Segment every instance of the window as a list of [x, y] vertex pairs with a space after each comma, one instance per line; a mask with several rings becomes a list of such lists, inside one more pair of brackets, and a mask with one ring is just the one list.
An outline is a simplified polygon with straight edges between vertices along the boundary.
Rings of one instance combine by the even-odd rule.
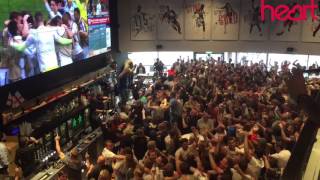
[[206, 60], [210, 58], [212, 58], [216, 60], [219, 58], [223, 58], [223, 54], [215, 54], [201, 53], [196, 53], [196, 60], [201, 60], [199, 59], [204, 60]]
[[279, 68], [280, 71], [281, 64], [287, 61], [290, 63], [289, 68], [290, 70], [293, 66], [293, 64], [296, 60], [296, 63], [298, 63], [302, 66], [307, 66], [308, 59], [308, 55], [294, 54], [281, 54], [271, 53], [269, 54], [268, 65], [274, 65], [274, 62], [278, 62]]
[[250, 62], [255, 63], [260, 63], [258, 62], [263, 61], [263, 63], [266, 63], [267, 57], [267, 53], [252, 53], [241, 52], [237, 53], [237, 59], [238, 63], [244, 64], [242, 63], [247, 62], [249, 66], [252, 63]]
[[165, 66], [165, 70], [169, 70], [167, 69], [171, 68], [172, 64], [178, 60], [176, 59], [182, 59], [184, 60], [193, 59], [193, 52], [188, 51], [178, 52], [180, 51], [164, 52], [159, 52], [153, 51], [151, 52], [132, 52], [128, 53], [128, 58], [132, 60], [134, 64], [138, 64], [141, 63], [145, 66], [147, 75], [148, 74], [152, 72], [153, 72], [153, 65], [158, 57], [162, 62], [163, 62]]
[[224, 54], [224, 58], [227, 63], [231, 57], [232, 60], [231, 63], [237, 63], [236, 59], [237, 60], [236, 58], [237, 54], [236, 52], [225, 52]]
[[318, 67], [320, 64], [320, 56], [314, 55], [310, 55], [309, 57], [308, 68], [308, 70], [310, 66], [315, 65], [313, 66]]

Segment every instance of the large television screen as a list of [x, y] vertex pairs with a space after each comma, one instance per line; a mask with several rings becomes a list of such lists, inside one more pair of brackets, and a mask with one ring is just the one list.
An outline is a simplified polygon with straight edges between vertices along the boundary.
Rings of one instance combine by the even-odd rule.
[[107, 52], [111, 49], [111, 42], [109, 4], [109, 0], [0, 0], [0, 58], [0, 86], [2, 86], [43, 73], [71, 64], [75, 62], [88, 60], [91, 57]]

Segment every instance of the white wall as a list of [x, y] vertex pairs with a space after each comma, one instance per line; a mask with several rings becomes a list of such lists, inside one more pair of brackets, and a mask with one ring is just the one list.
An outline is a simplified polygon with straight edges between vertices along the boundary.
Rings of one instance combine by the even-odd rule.
[[286, 47], [293, 47], [296, 51], [293, 53], [304, 54], [309, 54], [320, 55], [320, 43], [313, 43], [293, 42], [273, 42], [269, 40], [265, 41], [188, 41], [184, 40], [178, 41], [130, 41], [130, 2], [135, 0], [118, 0], [118, 6], [119, 26], [119, 46], [121, 51], [124, 52], [149, 51], [156, 51], [156, 45], [159, 44], [163, 45], [163, 51], [188, 51], [203, 52], [207, 51], [220, 52], [265, 52], [282, 53], [286, 53]]

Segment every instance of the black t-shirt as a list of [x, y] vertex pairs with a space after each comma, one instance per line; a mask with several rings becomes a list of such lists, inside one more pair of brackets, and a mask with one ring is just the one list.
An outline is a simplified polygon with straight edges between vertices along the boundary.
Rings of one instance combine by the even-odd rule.
[[25, 176], [29, 176], [27, 175], [31, 174], [35, 167], [36, 163], [34, 157], [34, 151], [37, 149], [33, 146], [26, 146], [28, 147], [20, 148], [16, 151], [15, 164], [22, 168], [23, 174]]
[[147, 144], [148, 142], [146, 137], [136, 137], [134, 140], [133, 146], [134, 144], [134, 150], [135, 156], [136, 156], [138, 160], [142, 159], [147, 151]]
[[102, 110], [104, 109], [104, 105], [103, 102], [97, 99], [93, 99], [90, 103], [91, 111], [91, 126], [92, 124], [93, 128], [95, 128], [99, 127], [101, 124], [100, 119], [98, 117], [98, 113], [96, 111], [97, 109]]
[[81, 179], [81, 171], [82, 165], [80, 160], [71, 159], [69, 156], [66, 156], [62, 161], [65, 163], [67, 172], [68, 175], [70, 180], [76, 180]]
[[167, 137], [167, 133], [165, 132], [160, 132], [157, 137], [157, 142], [156, 140], [157, 146], [161, 151], [166, 149], [165, 140], [166, 135]]
[[104, 105], [102, 101], [98, 99], [93, 99], [90, 103], [91, 109], [93, 110], [100, 109], [104, 109]]

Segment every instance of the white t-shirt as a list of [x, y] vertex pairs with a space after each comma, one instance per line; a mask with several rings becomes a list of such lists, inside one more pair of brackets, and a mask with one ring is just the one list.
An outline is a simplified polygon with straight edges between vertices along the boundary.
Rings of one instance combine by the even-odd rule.
[[108, 165], [112, 165], [113, 159], [116, 155], [116, 154], [109, 150], [110, 149], [104, 148], [102, 154], [106, 159], [106, 164]]
[[273, 154], [270, 156], [276, 159], [277, 159], [279, 168], [283, 169], [284, 168], [285, 168], [289, 159], [291, 155], [291, 152], [287, 150], [283, 150], [278, 153]]
[[200, 130], [200, 131], [207, 130], [211, 131], [213, 129], [213, 125], [214, 123], [212, 119], [208, 119], [206, 122], [205, 120], [201, 118], [201, 119], [198, 120], [197, 125]]
[[[26, 55], [31, 59], [35, 57], [36, 55], [36, 50], [37, 50], [35, 45], [33, 44], [29, 46], [25, 49], [24, 54]], [[36, 29], [30, 29], [29, 32], [29, 34], [34, 34], [36, 31]]]
[[80, 45], [80, 39], [78, 27], [76, 23], [72, 23], [71, 27], [72, 29], [72, 33], [74, 34], [73, 37], [73, 55], [76, 55], [82, 52], [83, 50], [81, 46]]
[[[72, 44], [68, 45], [57, 45], [57, 50], [60, 62], [60, 66], [64, 66], [72, 63], [73, 62], [72, 57]], [[56, 27], [58, 28], [57, 32], [59, 36], [66, 38], [68, 38], [66, 32], [66, 30], [62, 27]]]
[[96, 15], [100, 15], [102, 10], [101, 4], [99, 2], [96, 6]]
[[257, 159], [254, 157], [252, 157], [248, 165], [247, 173], [249, 174], [256, 179], [258, 179], [260, 175], [261, 170], [264, 166], [264, 161], [261, 159]]
[[[181, 138], [185, 139], [189, 139], [188, 140], [193, 137], [194, 137], [194, 134], [192, 133], [187, 133], [189, 134], [185, 134], [181, 136]], [[200, 141], [204, 141], [204, 137], [200, 134], [198, 134], [197, 137], [199, 140]]]
[[40, 26], [29, 35], [25, 43], [26, 43], [27, 47], [35, 45], [37, 50], [37, 54], [39, 66], [40, 68], [40, 72], [43, 72], [54, 69], [58, 67], [58, 63], [55, 46], [55, 40], [56, 38], [60, 38], [58, 34], [57, 33], [57, 28], [55, 27], [44, 26]]
[[9, 156], [7, 147], [6, 146], [4, 143], [0, 142], [0, 168], [4, 168], [4, 166], [8, 166], [9, 165], [8, 156]]
[[232, 176], [232, 180], [249, 180], [254, 179], [248, 174], [243, 175], [246, 177], [243, 178], [238, 172], [238, 171], [232, 168], [231, 167]]

